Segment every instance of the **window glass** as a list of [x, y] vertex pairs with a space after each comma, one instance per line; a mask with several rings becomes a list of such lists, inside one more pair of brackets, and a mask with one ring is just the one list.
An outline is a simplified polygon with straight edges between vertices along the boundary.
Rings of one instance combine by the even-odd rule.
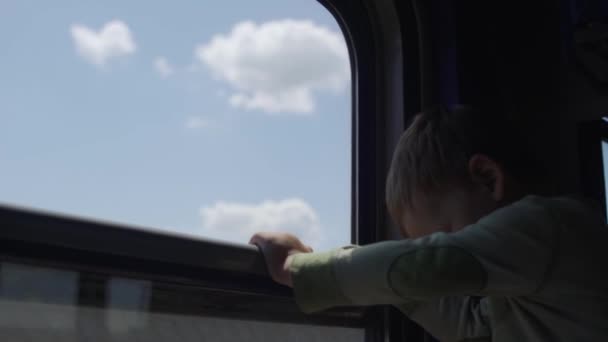
[[[10, 331], [14, 329], [25, 325], [32, 330], [65, 331], [74, 329], [76, 322], [76, 306], [78, 291], [77, 274], [73, 272], [21, 265], [9, 263], [0, 263], [0, 308], [0, 330]], [[0, 336], [11, 336], [0, 332]]]
[[322, 249], [350, 243], [350, 206], [351, 152], [350, 65], [344, 38], [334, 18], [315, 0], [211, 1], [207, 0], [163, 2], [109, 0], [101, 2], [66, 0], [47, 2], [28, 0], [5, 0], [0, 3], [0, 39], [4, 44], [0, 60], [0, 203], [23, 206], [242, 243], [256, 230], [280, 230], [293, 232], [315, 248]]
[[606, 212], [608, 213], [608, 142], [604, 141], [600, 142], [602, 143], [602, 158], [603, 162], [604, 178], [605, 196], [606, 196], [605, 200], [605, 204], [607, 208]]
[[[78, 341], [131, 342], [135, 341], [158, 342], [188, 341], [237, 342], [256, 341], [351, 342], [364, 340], [364, 329], [338, 326], [327, 326], [222, 318], [205, 315], [190, 315], [159, 311], [150, 309], [154, 286], [151, 282], [131, 279], [113, 278], [101, 283], [77, 281], [83, 274], [49, 268], [33, 267], [4, 262], [0, 264], [0, 335], [5, 340], [16, 342], [45, 341]], [[81, 305], [78, 300], [95, 302], [86, 296], [105, 297], [101, 305]], [[179, 307], [185, 304], [165, 295], [163, 300]]]

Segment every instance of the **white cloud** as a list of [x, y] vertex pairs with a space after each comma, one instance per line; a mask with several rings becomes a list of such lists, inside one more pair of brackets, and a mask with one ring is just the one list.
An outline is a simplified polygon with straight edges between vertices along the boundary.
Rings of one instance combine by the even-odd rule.
[[301, 199], [293, 198], [280, 201], [264, 201], [258, 204], [233, 203], [220, 201], [209, 207], [201, 208], [200, 213], [202, 220], [203, 236], [235, 242], [246, 243], [255, 232], [262, 231], [276, 231], [289, 232], [297, 236], [306, 244], [316, 247], [323, 238], [318, 215], [310, 205]]
[[187, 119], [186, 123], [186, 127], [190, 129], [195, 129], [207, 127], [209, 125], [209, 121], [203, 118], [195, 116], [192, 116]]
[[136, 46], [129, 28], [125, 23], [119, 20], [114, 20], [107, 23], [97, 32], [85, 26], [76, 24], [72, 25], [70, 31], [77, 51], [84, 59], [93, 64], [99, 66], [105, 65], [109, 60], [126, 56], [135, 52]]
[[173, 66], [169, 63], [167, 59], [163, 57], [157, 57], [154, 61], [154, 67], [161, 77], [165, 78], [170, 76], [173, 74], [174, 70]]
[[233, 94], [228, 98], [232, 106], [249, 110], [260, 110], [270, 113], [311, 113], [315, 107], [315, 90], [341, 90], [346, 88], [350, 77], [349, 57], [342, 34], [317, 25], [310, 21], [302, 21], [286, 19], [259, 24], [249, 21], [241, 22], [235, 25], [230, 33], [215, 35], [210, 42], [196, 48], [196, 57], [212, 71], [217, 78], [226, 82], [233, 88]]

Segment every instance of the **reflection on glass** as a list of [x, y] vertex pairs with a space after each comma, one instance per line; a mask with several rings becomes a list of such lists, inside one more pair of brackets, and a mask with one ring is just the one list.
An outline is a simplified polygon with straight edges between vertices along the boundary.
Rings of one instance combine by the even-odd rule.
[[[291, 341], [314, 342], [351, 342], [364, 340], [364, 331], [359, 328], [319, 326], [222, 318], [151, 311], [151, 304], [154, 293], [154, 284], [148, 281], [119, 278], [102, 279], [97, 283], [90, 281], [79, 281], [83, 275], [76, 272], [40, 267], [34, 267], [5, 262], [0, 264], [0, 340], [15, 342], [54, 341], [61, 342], [93, 341], [114, 342], [174, 342], [199, 342], [203, 341], [220, 342], [278, 342]], [[100, 307], [78, 303], [79, 293], [92, 293], [106, 300]], [[185, 304], [175, 299], [174, 306]]]
[[46, 268], [21, 265], [5, 262], [0, 265], [0, 329], [9, 328], [17, 328], [59, 330], [73, 330], [76, 323], [76, 302], [78, 287], [77, 281], [78, 277], [75, 272], [58, 270]]
[[138, 328], [146, 328], [147, 318], [147, 311], [150, 300], [150, 293], [151, 287], [150, 282], [116, 278], [110, 280], [108, 284], [109, 296], [107, 303], [107, 308], [116, 308], [107, 311], [106, 317], [108, 330], [113, 334], [119, 335], [122, 334], [127, 334]]

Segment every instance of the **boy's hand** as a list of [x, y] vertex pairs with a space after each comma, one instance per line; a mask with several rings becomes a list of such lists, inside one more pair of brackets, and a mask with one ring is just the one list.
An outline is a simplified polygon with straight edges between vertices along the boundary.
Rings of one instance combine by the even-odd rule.
[[296, 237], [287, 233], [265, 232], [260, 232], [253, 235], [248, 243], [256, 245], [261, 250], [267, 265], [268, 270], [273, 280], [284, 285], [292, 287], [292, 282], [291, 275], [289, 271], [289, 266], [292, 256], [299, 253], [309, 253], [313, 251], [311, 247], [305, 245]]

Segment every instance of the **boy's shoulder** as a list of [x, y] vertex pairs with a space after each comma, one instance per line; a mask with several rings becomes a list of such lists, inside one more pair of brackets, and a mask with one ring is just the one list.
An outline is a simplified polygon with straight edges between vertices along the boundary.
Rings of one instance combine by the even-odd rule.
[[583, 197], [574, 195], [570, 195], [554, 197], [550, 197], [534, 195], [527, 195], [517, 202], [519, 210], [530, 207], [535, 207], [558, 220], [562, 222], [568, 222], [573, 220], [579, 224], [587, 223], [594, 225], [605, 225], [605, 219], [602, 210], [595, 204], [591, 201]]
[[469, 227], [467, 234], [473, 240], [477, 239], [474, 235], [492, 234], [501, 239], [511, 238], [516, 239], [522, 236], [526, 236], [530, 239], [545, 241], [556, 240], [563, 232], [569, 236], [576, 235], [602, 235], [602, 239], [608, 238], [608, 231], [603, 213], [585, 200], [574, 196], [549, 197], [534, 195], [527, 195], [519, 200], [496, 210]]
[[541, 217], [548, 217], [558, 221], [581, 220], [585, 222], [597, 224], [605, 224], [605, 220], [602, 212], [593, 202], [582, 197], [573, 195], [553, 197], [534, 195], [526, 195], [519, 200], [507, 206], [500, 209], [489, 215], [500, 218], [506, 216], [518, 216], [524, 213], [534, 216]]

